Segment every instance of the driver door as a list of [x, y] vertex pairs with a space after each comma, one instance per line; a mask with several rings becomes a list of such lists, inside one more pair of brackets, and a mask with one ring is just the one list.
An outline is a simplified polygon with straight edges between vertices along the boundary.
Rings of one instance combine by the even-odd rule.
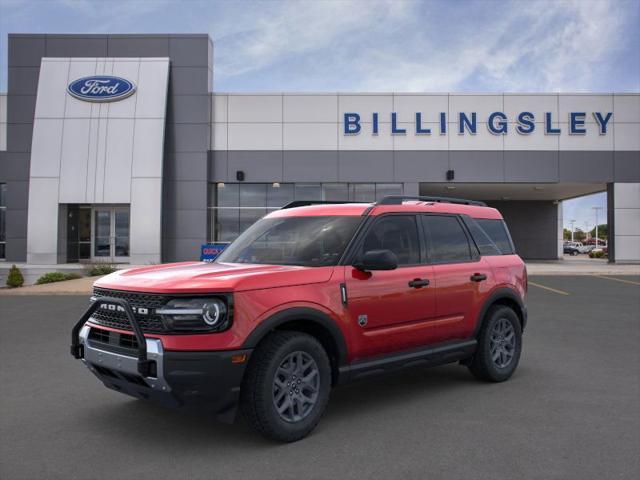
[[422, 230], [418, 226], [416, 215], [410, 214], [378, 216], [364, 233], [354, 258], [359, 258], [365, 251], [384, 249], [392, 251], [398, 257], [398, 267], [394, 270], [363, 272], [351, 266], [345, 266], [345, 282], [348, 298], [347, 307], [354, 346], [354, 359], [406, 349], [425, 344], [432, 330], [429, 324], [435, 314], [435, 291], [433, 286], [422, 285], [433, 278], [433, 267], [426, 264]]

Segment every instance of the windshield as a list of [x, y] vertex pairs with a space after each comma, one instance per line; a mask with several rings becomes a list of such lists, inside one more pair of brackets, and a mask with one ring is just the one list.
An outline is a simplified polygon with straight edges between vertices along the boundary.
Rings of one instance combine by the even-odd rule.
[[286, 217], [261, 219], [245, 231], [218, 257], [217, 262], [311, 266], [329, 266], [336, 265], [362, 218], [358, 216], [319, 216], [317, 217]]

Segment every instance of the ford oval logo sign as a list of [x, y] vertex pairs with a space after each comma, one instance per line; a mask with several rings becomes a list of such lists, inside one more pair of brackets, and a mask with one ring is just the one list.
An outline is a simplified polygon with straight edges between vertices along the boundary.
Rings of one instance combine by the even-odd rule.
[[81, 100], [95, 102], [105, 102], [121, 100], [133, 94], [136, 88], [133, 83], [121, 77], [109, 76], [92, 76], [80, 78], [67, 85], [69, 94]]

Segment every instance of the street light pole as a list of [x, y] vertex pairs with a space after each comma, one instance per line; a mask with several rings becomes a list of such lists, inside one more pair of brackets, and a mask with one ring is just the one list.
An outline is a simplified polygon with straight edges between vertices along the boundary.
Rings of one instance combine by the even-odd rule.
[[595, 211], [595, 221], [596, 219], [595, 226], [595, 233], [596, 241], [595, 239], [596, 245], [595, 243], [596, 250], [598, 247], [598, 212], [600, 209], [601, 211], [603, 207], [597, 207], [595, 206], [591, 208]]
[[571, 242], [574, 242], [574, 226], [576, 222], [576, 220], [572, 220], [570, 221], [571, 227]]

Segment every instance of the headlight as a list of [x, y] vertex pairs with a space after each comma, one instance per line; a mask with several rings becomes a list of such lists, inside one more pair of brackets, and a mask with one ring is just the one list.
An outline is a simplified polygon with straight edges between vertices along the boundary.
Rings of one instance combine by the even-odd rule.
[[174, 299], [169, 301], [164, 307], [157, 309], [155, 313], [159, 315], [165, 324], [170, 330], [191, 331], [220, 331], [226, 329], [229, 325], [229, 321], [226, 303], [219, 298], [192, 298], [190, 299]]

